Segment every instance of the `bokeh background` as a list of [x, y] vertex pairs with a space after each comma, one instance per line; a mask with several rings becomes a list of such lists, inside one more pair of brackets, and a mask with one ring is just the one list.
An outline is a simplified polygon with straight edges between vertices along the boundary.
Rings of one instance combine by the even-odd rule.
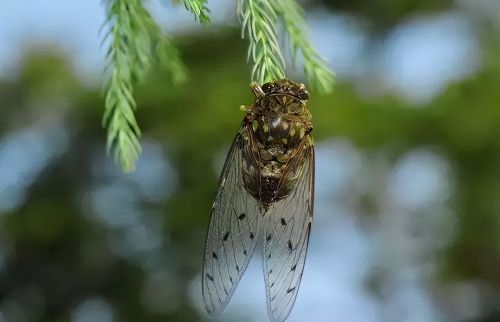
[[[221, 164], [243, 116], [238, 107], [253, 100], [248, 86], [250, 67], [245, 62], [246, 42], [239, 37], [234, 0], [210, 0], [214, 23], [206, 29], [198, 26], [184, 9], [159, 0], [147, 2], [149, 8], [165, 30], [175, 37], [189, 70], [189, 81], [174, 89], [158, 67], [136, 91], [139, 108], [137, 116], [143, 131], [144, 152], [134, 174], [124, 175], [105, 154], [105, 132], [101, 126], [103, 103], [101, 87], [105, 48], [100, 48], [99, 29], [105, 19], [101, 0], [3, 0], [0, 5], [0, 322], [119, 322], [208, 321], [201, 302], [200, 272], [205, 234]], [[317, 149], [316, 208], [308, 259], [299, 296], [288, 321], [343, 322], [500, 322], [500, 0], [311, 0], [303, 1], [312, 41], [338, 75], [334, 92], [326, 97], [313, 94], [310, 103], [314, 119]], [[255, 258], [220, 321], [268, 321], [260, 258]], [[288, 77], [303, 80], [299, 69], [289, 68]]]

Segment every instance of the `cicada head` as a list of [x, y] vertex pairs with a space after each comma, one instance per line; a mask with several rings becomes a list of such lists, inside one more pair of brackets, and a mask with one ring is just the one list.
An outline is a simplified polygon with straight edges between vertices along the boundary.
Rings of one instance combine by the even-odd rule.
[[266, 83], [260, 86], [256, 83], [251, 84], [252, 89], [256, 98], [256, 106], [264, 111], [273, 112], [298, 116], [308, 114], [306, 101], [309, 99], [309, 94], [304, 85], [287, 79], [283, 79]]

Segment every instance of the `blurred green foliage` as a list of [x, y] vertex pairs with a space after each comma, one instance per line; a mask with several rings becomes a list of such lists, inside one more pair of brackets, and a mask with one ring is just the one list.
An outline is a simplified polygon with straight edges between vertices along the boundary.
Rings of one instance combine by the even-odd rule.
[[432, 12], [447, 10], [453, 8], [455, 1], [451, 0], [369, 0], [371, 1], [357, 0], [346, 1], [340, 0], [321, 0], [317, 2], [323, 3], [329, 8], [335, 11], [349, 12], [367, 19], [372, 26], [378, 31], [384, 31], [400, 22], [404, 19], [413, 15], [434, 13]]
[[[248, 71], [242, 61], [247, 47], [236, 30], [222, 30], [212, 34], [187, 36], [180, 39], [181, 51], [190, 71], [189, 80], [179, 87], [164, 86], [169, 75], [157, 68], [137, 90], [137, 118], [145, 137], [161, 143], [178, 176], [173, 195], [164, 201], [142, 201], [141, 208], [154, 211], [150, 216], [161, 216], [161, 230], [166, 239], [151, 258], [170, 278], [169, 291], [161, 300], [176, 303], [172, 309], [162, 312], [148, 311], [141, 296], [148, 272], [137, 258], [120, 256], [110, 248], [110, 240], [117, 232], [92, 218], [85, 195], [110, 178], [96, 176], [93, 169], [113, 166], [94, 156], [105, 155], [105, 131], [99, 126], [103, 101], [97, 85], [89, 89], [76, 77], [67, 58], [53, 50], [36, 50], [24, 57], [20, 74], [13, 79], [0, 81], [0, 136], [34, 124], [43, 116], [52, 115], [63, 119], [70, 131], [68, 150], [51, 162], [29, 187], [26, 199], [18, 209], [0, 212], [0, 246], [5, 254], [0, 265], [0, 306], [5, 307], [7, 301], [20, 303], [27, 321], [57, 322], [70, 321], [71, 313], [82, 301], [92, 296], [103, 297], [112, 304], [118, 322], [198, 321], [203, 319], [193, 307], [189, 294], [192, 281], [199, 273], [208, 214], [216, 189], [217, 175], [213, 158], [227, 149], [243, 116], [238, 107], [253, 101], [248, 85]], [[483, 69], [471, 78], [451, 85], [445, 92], [426, 106], [416, 107], [395, 97], [361, 98], [351, 83], [339, 82], [334, 92], [327, 96], [312, 96], [310, 103], [315, 123], [314, 135], [317, 142], [333, 137], [347, 137], [361, 150], [383, 149], [395, 161], [408, 150], [421, 146], [430, 146], [439, 150], [450, 160], [457, 182], [450, 206], [457, 215], [457, 237], [441, 258], [441, 280], [477, 279], [500, 290], [500, 97], [500, 64], [489, 57], [500, 57], [500, 48], [493, 39], [487, 41], [492, 44], [485, 53]], [[400, 17], [403, 5], [392, 1], [392, 10]], [[411, 8], [412, 1], [403, 1]]]

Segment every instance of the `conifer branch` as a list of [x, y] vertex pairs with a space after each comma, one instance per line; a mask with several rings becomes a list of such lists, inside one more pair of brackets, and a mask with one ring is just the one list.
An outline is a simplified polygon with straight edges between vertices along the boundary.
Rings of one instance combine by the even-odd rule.
[[305, 22], [302, 16], [302, 10], [295, 0], [239, 0], [239, 15], [241, 22], [242, 36], [247, 37], [249, 42], [248, 58], [253, 64], [251, 80], [263, 83], [272, 80], [280, 79], [285, 77], [285, 64], [280, 46], [277, 39], [276, 28], [278, 21], [282, 21], [291, 46], [292, 59], [295, 60], [298, 53], [302, 54], [304, 65], [304, 71], [310, 86], [322, 93], [327, 93], [331, 91], [334, 80], [334, 75], [319, 54], [310, 43]]
[[195, 16], [195, 20], [199, 21], [200, 24], [205, 25], [209, 24], [210, 23], [210, 19], [209, 15], [210, 11], [206, 5], [207, 0], [183, 0], [185, 8]]
[[103, 40], [110, 38], [110, 43], [106, 57], [106, 72], [108, 76], [106, 86], [105, 109], [103, 124], [107, 129], [107, 151], [114, 150], [115, 158], [125, 172], [132, 172], [135, 168], [135, 164], [141, 152], [140, 138], [141, 132], [134, 114], [137, 107], [133, 95], [134, 86], [143, 79], [146, 74], [150, 69], [155, 56], [171, 76], [172, 82], [178, 83], [185, 79], [185, 70], [178, 51], [168, 38], [162, 34], [160, 29], [140, 0], [109, 0], [107, 4], [107, 15], [106, 24], [109, 28]]
[[311, 44], [308, 37], [306, 24], [302, 16], [304, 12], [295, 0], [272, 0], [276, 11], [283, 19], [284, 26], [288, 36], [293, 60], [295, 60], [298, 52], [302, 54], [304, 65], [304, 69], [309, 85], [314, 89], [323, 94], [329, 93], [333, 87], [334, 79], [334, 73], [329, 69], [324, 60], [314, 48]]
[[241, 21], [242, 37], [247, 37], [249, 42], [248, 54], [247, 58], [253, 62], [253, 66], [251, 79], [261, 84], [273, 80], [285, 78], [284, 68], [285, 64], [278, 41], [275, 28], [278, 20], [276, 12], [270, 1], [264, 0], [240, 0], [238, 4], [239, 6], [238, 10]]

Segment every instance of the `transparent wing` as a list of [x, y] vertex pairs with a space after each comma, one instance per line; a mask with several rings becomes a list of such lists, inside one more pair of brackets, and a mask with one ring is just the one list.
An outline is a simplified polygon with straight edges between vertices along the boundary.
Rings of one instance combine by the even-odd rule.
[[212, 209], [205, 249], [202, 278], [202, 289], [204, 302], [209, 315], [216, 315], [222, 312], [227, 305], [242, 275], [247, 267], [261, 233], [262, 220], [257, 201], [245, 190], [242, 179], [242, 167], [245, 162], [258, 162], [253, 149], [253, 134], [251, 127], [244, 125], [236, 136], [226, 160], [220, 179], [218, 192]]
[[268, 309], [272, 321], [284, 321], [288, 316], [295, 301], [301, 280], [305, 262], [313, 212], [314, 188], [314, 147], [306, 142], [312, 142], [307, 140], [300, 146], [301, 150], [289, 161], [283, 176], [290, 176], [290, 180], [297, 180], [297, 186], [286, 198], [273, 205], [266, 215], [267, 219], [264, 229], [265, 233], [263, 257]]

